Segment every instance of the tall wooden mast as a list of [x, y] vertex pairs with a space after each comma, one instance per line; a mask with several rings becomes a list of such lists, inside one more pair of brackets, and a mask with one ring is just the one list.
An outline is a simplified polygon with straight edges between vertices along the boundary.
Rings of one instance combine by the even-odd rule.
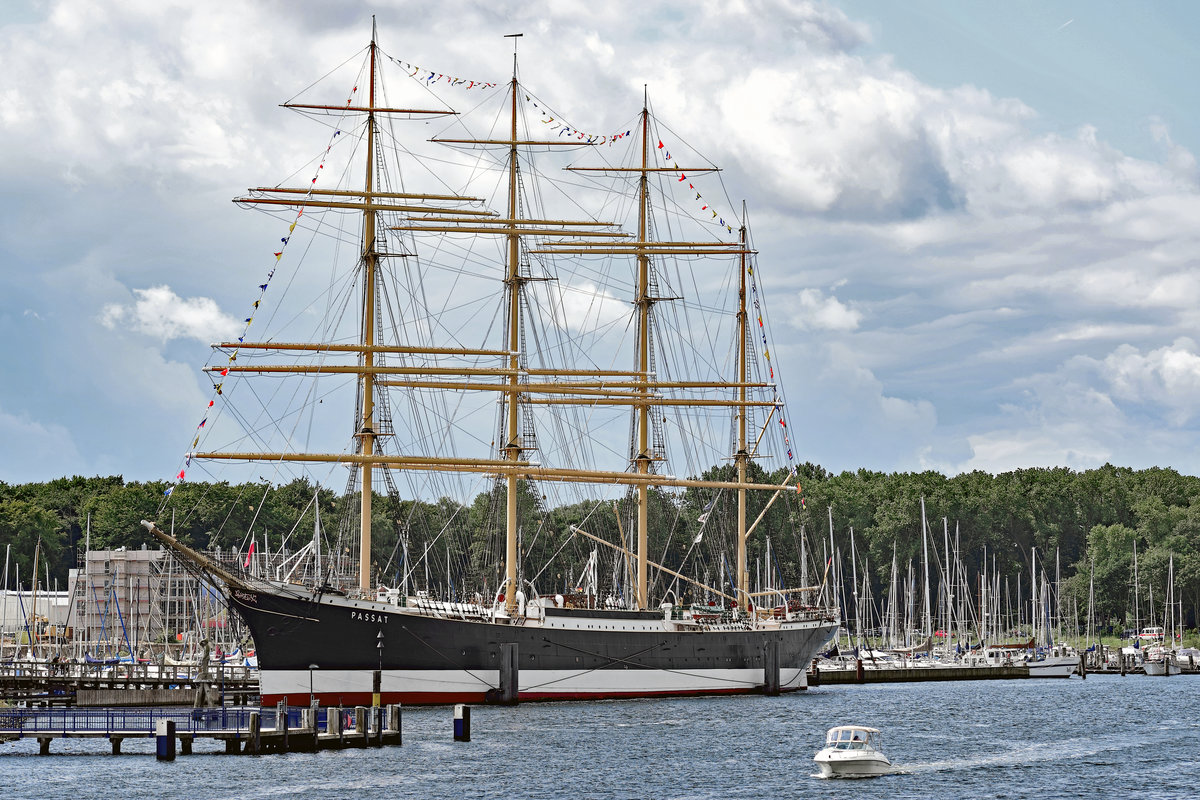
[[[636, 600], [639, 608], [644, 609], [649, 605], [648, 586], [649, 549], [648, 536], [649, 486], [669, 485], [669, 481], [660, 481], [650, 474], [650, 467], [657, 455], [650, 450], [650, 408], [661, 403], [655, 394], [656, 387], [665, 386], [651, 374], [651, 325], [653, 304], [661, 298], [651, 296], [651, 256], [682, 255], [692, 256], [741, 254], [743, 270], [747, 251], [744, 239], [737, 243], [681, 241], [661, 242], [652, 241], [650, 227], [650, 177], [652, 173], [669, 172], [683, 175], [716, 171], [710, 167], [652, 166], [648, 98], [644, 95], [641, 117], [641, 142], [640, 165], [632, 168], [593, 167], [572, 167], [573, 170], [613, 173], [638, 172], [638, 235], [636, 241], [624, 243], [562, 243], [536, 252], [558, 253], [601, 253], [635, 255], [637, 259], [635, 297], [637, 319], [636, 362], [635, 372], [641, 383], [631, 403], [635, 407], [636, 431], [632, 457], [636, 479], [637, 519], [636, 557], [638, 563]], [[727, 400], [714, 401], [714, 405], [738, 405], [740, 422], [739, 451], [746, 452], [745, 411], [746, 406], [767, 404], [746, 399], [746, 374], [743, 342], [738, 382], [727, 386], [738, 386], [738, 400], [732, 403]], [[739, 550], [742, 559], [738, 576], [745, 573], [745, 505], [743, 492], [740, 505]], [[739, 481], [728, 485], [740, 489], [751, 488], [745, 479], [745, 458], [739, 472]], [[743, 339], [745, 328], [743, 279], [741, 304]]]
[[[333, 345], [318, 343], [273, 344], [240, 341], [219, 343], [218, 348], [295, 350], [330, 353], [332, 348], [357, 354], [358, 365], [343, 370], [357, 375], [361, 414], [355, 421], [355, 436], [358, 442], [354, 466], [360, 470], [361, 508], [358, 588], [367, 593], [371, 588], [371, 530], [374, 465], [383, 463], [378, 452], [375, 401], [376, 378], [381, 368], [376, 365], [376, 353], [402, 352], [408, 349], [378, 345], [376, 339], [376, 299], [380, 250], [377, 234], [377, 216], [380, 212], [452, 214], [457, 219], [487, 216], [488, 212], [458, 207], [454, 204], [478, 202], [476, 198], [448, 195], [376, 192], [377, 123], [380, 113], [422, 117], [450, 115], [454, 111], [382, 107], [377, 105], [379, 55], [374, 23], [368, 53], [368, 74], [367, 101], [365, 105], [322, 105], [289, 103], [285, 107], [320, 113], [366, 114], [366, 128], [364, 185], [362, 190], [319, 190], [312, 187], [298, 188], [277, 187], [252, 189], [251, 196], [236, 199], [240, 203], [308, 208], [361, 210], [362, 317], [359, 343], [355, 345]], [[236, 365], [221, 368], [224, 373], [237, 372]], [[262, 454], [243, 454], [254, 460]]]
[[[373, 455], [375, 440], [374, 409], [374, 373], [370, 370], [374, 367], [375, 321], [375, 286], [378, 255], [375, 239], [375, 210], [367, 208], [363, 212], [363, 323], [361, 339], [364, 349], [362, 356], [363, 372], [360, 377], [362, 404], [362, 418], [358, 432], [361, 454], [365, 457], [361, 467], [361, 502], [359, 572], [359, 587], [364, 593], [371, 590], [371, 538], [373, 462], [369, 459]], [[369, 64], [369, 92], [367, 118], [367, 143], [365, 157], [365, 191], [368, 197], [373, 192], [375, 149], [375, 102], [377, 46], [375, 29], [373, 24]]]
[[738, 398], [741, 404], [737, 405], [737, 448], [735, 455], [738, 488], [737, 493], [737, 536], [736, 540], [737, 602], [741, 608], [748, 611], [749, 597], [749, 576], [747, 564], [747, 494], [746, 490], [748, 461], [746, 393], [747, 369], [747, 348], [748, 320], [746, 304], [746, 276], [748, 241], [743, 208], [743, 223], [739, 231], [739, 240], [742, 246], [740, 258], [737, 322], [738, 338]]
[[[514, 40], [513, 74], [511, 84], [508, 208], [508, 262], [505, 282], [509, 301], [508, 328], [509, 369], [507, 401], [506, 440], [503, 448], [505, 460], [515, 462], [520, 460], [522, 450], [519, 425], [520, 309], [521, 278], [519, 267], [519, 249], [517, 189], [518, 180], [517, 119], [517, 59]], [[511, 613], [515, 610], [518, 585], [517, 521], [517, 498], [518, 474], [511, 472], [506, 476], [506, 535], [505, 566], [506, 582], [505, 599], [506, 609]]]
[[[637, 371], [642, 381], [649, 382], [649, 360], [650, 348], [649, 327], [652, 302], [649, 291], [649, 277], [650, 261], [648, 252], [644, 250], [638, 254], [637, 267], [636, 305], [638, 314]], [[649, 487], [643, 484], [637, 487], [637, 605], [640, 610], [648, 607], [648, 507]], [[647, 170], [649, 155], [649, 126], [648, 103], [644, 95], [642, 122], [641, 171], [639, 185], [638, 244], [648, 242], [649, 187]], [[637, 408], [637, 451], [635, 455], [636, 473], [643, 474], [649, 472], [651, 457], [649, 450], [649, 405], [643, 401]], [[643, 395], [648, 394], [648, 388], [642, 388]]]

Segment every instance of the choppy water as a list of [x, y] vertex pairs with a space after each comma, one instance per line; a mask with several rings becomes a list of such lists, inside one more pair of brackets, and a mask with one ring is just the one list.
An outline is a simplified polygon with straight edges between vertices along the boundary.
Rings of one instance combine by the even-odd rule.
[[[993, 798], [1134, 797], [1145, 800], [1200, 797], [1200, 677], [1149, 678], [1092, 676], [1085, 681], [999, 681], [824, 687], [777, 698], [758, 697], [526, 704], [514, 708], [474, 707], [471, 743], [453, 743], [450, 708], [405, 709], [403, 747], [253, 757], [220, 755], [218, 743], [197, 743], [196, 753], [167, 764], [155, 761], [151, 740], [126, 740], [122, 757], [111, 756], [106, 741], [55, 740], [49, 757], [39, 757], [34, 740], [0, 744], [0, 797], [8, 798], [315, 798], [653, 798], [657, 800], [700, 798]], [[811, 758], [822, 745], [825, 728], [849, 722], [882, 728], [886, 753], [905, 773], [861, 781], [819, 780]]]

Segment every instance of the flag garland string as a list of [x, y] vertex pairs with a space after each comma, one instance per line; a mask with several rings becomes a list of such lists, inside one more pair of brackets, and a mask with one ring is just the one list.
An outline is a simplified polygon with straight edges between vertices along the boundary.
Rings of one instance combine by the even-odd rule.
[[[753, 264], [749, 264], [747, 269], [750, 280], [753, 307], [762, 349], [763, 358], [767, 366], [769, 380], [774, 381], [775, 374], [769, 351], [769, 346], [764, 323], [759, 291], [754, 272]], [[782, 399], [776, 389], [773, 401], [783, 435], [790, 475], [796, 473], [796, 465]], [[801, 487], [797, 486], [797, 492]]]
[[[718, 220], [719, 224], [732, 234], [734, 229], [703, 196], [696, 188], [693, 182], [689, 181], [685, 173], [681, 170], [678, 182], [687, 182], [689, 189], [695, 192], [695, 201], [701, 204], [699, 210], [711, 212], [711, 219]], [[675, 169], [679, 169], [677, 162], [673, 161], [669, 151], [660, 138], [657, 144], [657, 149], [663, 150], [665, 161], [670, 162]]]
[[551, 125], [550, 130], [557, 130], [559, 138], [564, 135], [575, 138], [588, 144], [602, 145], [606, 144], [611, 145], [617, 141], [632, 135], [632, 130], [602, 135], [589, 133], [570, 126], [540, 105], [527, 94], [524, 94], [525, 100], [531, 104], [540, 114], [542, 124]]
[[[279, 249], [272, 254], [274, 259], [264, 282], [258, 285], [258, 296], [251, 304], [250, 315], [244, 318], [241, 335], [237, 337], [237, 343], [243, 343], [246, 337], [290, 241], [293, 233], [304, 214], [304, 206], [301, 205], [287, 230], [287, 234], [281, 238]], [[223, 396], [223, 381], [215, 381], [201, 420], [195, 427], [193, 439], [184, 457], [183, 465], [163, 494], [165, 498], [169, 498], [177, 486], [184, 482], [196, 448], [200, 440], [218, 396]], [[338, 126], [331, 137], [311, 180], [304, 200], [310, 199], [336, 139], [343, 133]], [[234, 348], [228, 356], [226, 365], [216, 374], [222, 379], [228, 376], [230, 367], [237, 359], [238, 349]], [[347, 108], [351, 106], [359, 86], [354, 85], [345, 104]], [[208, 372], [210, 379], [213, 373]]]
[[498, 87], [498, 83], [466, 79], [453, 76], [400, 60], [388, 54], [384, 54], [387, 58], [407, 72], [410, 78], [427, 86], [431, 86], [444, 80], [451, 86], [463, 88], [467, 90], [475, 89], [488, 90]]

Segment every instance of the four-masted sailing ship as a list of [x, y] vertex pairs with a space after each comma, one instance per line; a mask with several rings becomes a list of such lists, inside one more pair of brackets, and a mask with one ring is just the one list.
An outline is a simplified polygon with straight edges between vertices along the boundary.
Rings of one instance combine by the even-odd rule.
[[[492, 203], [460, 192], [407, 192], [383, 165], [397, 138], [392, 121], [435, 121], [455, 111], [389, 105], [383, 90], [384, 63], [399, 64], [419, 87], [506, 88], [444, 76], [392, 58], [379, 48], [373, 35], [347, 104], [289, 103], [284, 106], [332, 120], [330, 143], [317, 168], [319, 178], [331, 173], [328, 153], [350, 150], [362, 188], [284, 187], [253, 189], [238, 203], [296, 214], [283, 244], [301, 227], [322, 235], [320, 214], [359, 215], [352, 272], [356, 340], [284, 341], [247, 335], [213, 346], [224, 362], [209, 366], [218, 402], [231, 401], [235, 379], [303, 377], [316, 383], [339, 375], [354, 380], [355, 425], [344, 453], [303, 452], [292, 443], [272, 450], [217, 450], [192, 447], [186, 461], [348, 466], [359, 498], [357, 586], [339, 582], [335, 572], [356, 560], [315, 536], [305, 581], [289, 574], [253, 575], [189, 549], [148, 522], [145, 527], [218, 582], [254, 635], [264, 703], [313, 699], [329, 704], [479, 702], [789, 691], [805, 687], [805, 667], [837, 627], [836, 610], [820, 604], [818, 586], [752, 592], [746, 542], [754, 531], [751, 495], [796, 497], [795, 469], [781, 483], [751, 482], [749, 475], [766, 439], [791, 444], [773, 423], [783, 421], [778, 386], [762, 377], [756, 350], [763, 317], [750, 308], [754, 253], [745, 227], [711, 226], [729, 237], [682, 238], [655, 221], [652, 188], [660, 178], [685, 185], [714, 168], [679, 166], [653, 132], [649, 103], [618, 135], [598, 137], [565, 127], [518, 79], [516, 54], [503, 108], [486, 134], [430, 138], [449, 153], [440, 163], [423, 166], [478, 178], [463, 153], [491, 153], [496, 177]], [[504, 542], [495, 583], [457, 601], [435, 600], [425, 591], [381, 587], [372, 567], [373, 480], [479, 476], [504, 500]], [[628, 566], [625, 589], [600, 597], [592, 551], [592, 587], [578, 595], [556, 589], [544, 594], [520, 570], [518, 502], [523, 487], [570, 486], [626, 492], [631, 543], [613, 543], [581, 521], [570, 534]], [[667, 302], [658, 268], [666, 259], [720, 261], [737, 306], [726, 306], [734, 343], [725, 380], [675, 378], [665, 362], [664, 319], [655, 306]], [[629, 367], [598, 366], [600, 337], [568, 349], [547, 339], [555, 324], [565, 340], [600, 315], [559, 307], [557, 323], [533, 320], [534, 301], [552, 296], [554, 276], [530, 267], [563, 261], [631, 264], [632, 314], [621, 313], [634, 357]], [[735, 552], [730, 579], [716, 586], [650, 560], [651, 493], [680, 490], [737, 496], [730, 522]], [[470, 279], [499, 281], [499, 311], [487, 325], [449, 325], [447, 304], [403, 325], [412, 337], [390, 341], [380, 315], [391, 314], [404, 269], [421, 271], [420, 248], [470, 250]], [[559, 208], [580, 207], [585, 181], [611, 181], [626, 190], [606, 211], [625, 207], [637, 224], [629, 233], [616, 223], [530, 213], [540, 175], [530, 154], [567, 147], [593, 152], [618, 140], [633, 163], [571, 166]], [[495, 438], [473, 437], [492, 453], [453, 454], [455, 422], [439, 434], [399, 441], [392, 396], [427, 410], [435, 393], [495, 400]], [[723, 414], [727, 480], [667, 475], [666, 413]], [[581, 423], [551, 447], [537, 437], [539, 411]], [[589, 430], [587, 422], [618, 412], [629, 422], [628, 452], [612, 444], [612, 430]], [[499, 259], [482, 259], [468, 242], [499, 241]], [[251, 439], [266, 441], [262, 423], [239, 416]], [[653, 599], [653, 575], [667, 575], [673, 586]], [[583, 452], [590, 443], [614, 458], [606, 465]], [[681, 601], [683, 584], [697, 604]], [[532, 108], [535, 131], [523, 120]], [[268, 356], [293, 363], [260, 363]], [[590, 290], [611, 300], [609, 289]]]

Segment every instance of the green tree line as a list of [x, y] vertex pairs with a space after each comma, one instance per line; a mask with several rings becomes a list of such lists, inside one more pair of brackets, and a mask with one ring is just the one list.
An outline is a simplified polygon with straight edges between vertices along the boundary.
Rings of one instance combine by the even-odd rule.
[[[1200, 607], [1200, 479], [1163, 468], [1137, 470], [1109, 465], [1081, 472], [1061, 467], [1024, 469], [994, 475], [979, 471], [948, 477], [937, 472], [887, 473], [863, 470], [833, 474], [814, 464], [804, 464], [798, 476], [802, 491], [788, 490], [764, 515], [750, 544], [751, 571], [769, 572], [788, 584], [800, 576], [800, 531], [805, 531], [809, 581], [819, 581], [829, 552], [829, 508], [833, 517], [833, 547], [849, 556], [849, 529], [853, 527], [860, 572], [868, 571], [876, 598], [886, 593], [894, 550], [901, 566], [922, 559], [921, 501], [924, 497], [934, 547], [941, 551], [943, 517], [971, 576], [987, 561], [1007, 577], [1022, 575], [1027, 587], [1032, 548], [1053, 579], [1053, 560], [1060, 559], [1066, 591], [1074, 595], [1083, 614], [1093, 576], [1097, 618], [1112, 625], [1129, 624], [1133, 603], [1133, 550], [1136, 545], [1143, 618], [1151, 586], [1160, 612], [1169, 562], [1193, 626]], [[19, 566], [22, 584], [29, 585], [35, 546], [41, 540], [43, 575], [65, 587], [68, 571], [82, 556], [88, 517], [92, 549], [157, 546], [139, 523], [153, 518], [194, 548], [246, 547], [245, 532], [252, 527], [276, 546], [291, 532], [298, 546], [311, 534], [315, 487], [302, 480], [279, 486], [196, 482], [176, 487], [169, 510], [162, 511], [167, 483], [80, 476], [20, 485], [0, 484], [0, 549], [10, 546], [9, 587]], [[448, 498], [429, 503], [377, 497], [373, 505], [374, 565], [380, 580], [391, 584], [402, 571], [401, 539], [408, 543], [409, 566], [427, 551], [431, 554], [420, 576], [449, 585], [498, 585], [496, 554], [502, 550], [504, 491], [502, 485], [463, 505]], [[522, 485], [519, 506], [522, 542], [522, 574], [543, 592], [559, 590], [573, 580], [594, 544], [571, 531], [576, 525], [611, 542], [632, 541], [632, 500], [583, 502], [549, 509], [536, 487]], [[736, 493], [692, 488], [681, 494], [650, 492], [651, 553], [663, 565], [727, 586]], [[326, 530], [359, 501], [322, 488], [317, 500]], [[659, 577], [654, 592], [687, 597], [686, 586]], [[767, 473], [751, 464], [750, 481], [781, 484], [786, 473]], [[770, 501], [769, 492], [750, 495], [749, 518], [755, 520]], [[703, 477], [731, 481], [732, 465], [710, 468]]]

